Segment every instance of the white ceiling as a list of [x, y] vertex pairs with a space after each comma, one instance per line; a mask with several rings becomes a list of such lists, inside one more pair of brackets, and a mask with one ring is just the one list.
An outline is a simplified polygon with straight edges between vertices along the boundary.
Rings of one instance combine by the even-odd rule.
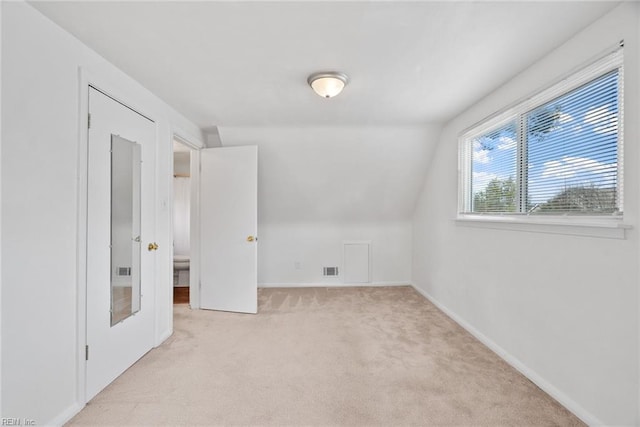
[[[614, 6], [618, 2], [370, 2], [366, 1], [348, 2], [31, 2], [34, 6], [203, 128], [214, 126], [285, 126], [400, 125], [442, 122], [451, 118], [522, 70]], [[352, 80], [341, 96], [328, 100], [316, 96], [307, 85], [306, 78], [312, 72], [333, 69], [347, 73]]]

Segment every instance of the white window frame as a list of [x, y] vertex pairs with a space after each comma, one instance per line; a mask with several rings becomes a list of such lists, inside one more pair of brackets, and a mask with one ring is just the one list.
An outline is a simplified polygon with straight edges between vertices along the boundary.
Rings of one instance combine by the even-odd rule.
[[[485, 119], [462, 132], [458, 142], [458, 207], [456, 221], [458, 225], [473, 226], [485, 228], [516, 230], [612, 238], [625, 238], [625, 230], [632, 227], [624, 223], [623, 163], [624, 107], [624, 91], [623, 42], [620, 46], [588, 65], [527, 98]], [[526, 113], [575, 89], [615, 69], [619, 70], [618, 84], [619, 89], [618, 138], [617, 158], [618, 162], [618, 171], [617, 186], [619, 194], [619, 206], [622, 214], [610, 215], [531, 215], [525, 212], [511, 213], [471, 213], [472, 193], [471, 195], [472, 140], [511, 121], [519, 121]], [[518, 144], [524, 144], [521, 132], [522, 126], [518, 125]], [[518, 191], [525, 187], [518, 178]], [[519, 153], [526, 152], [526, 147], [520, 147]], [[518, 170], [522, 166], [519, 161]]]

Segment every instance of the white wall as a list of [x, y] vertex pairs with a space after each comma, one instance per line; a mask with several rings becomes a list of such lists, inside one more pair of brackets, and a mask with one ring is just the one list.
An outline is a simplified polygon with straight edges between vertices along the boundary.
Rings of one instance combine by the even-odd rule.
[[191, 199], [191, 151], [173, 151], [173, 168], [174, 178], [172, 183], [173, 187], [173, 255], [189, 256], [191, 251], [190, 240], [191, 211], [190, 207]]
[[[0, 2], [0, 100], [2, 100], [2, 63], [3, 59], [2, 52], [2, 44], [3, 37], [2, 18], [3, 2]], [[2, 358], [2, 317], [0, 314], [0, 415], [4, 414], [2, 407], [2, 380], [1, 382], [3, 365]], [[2, 200], [2, 153], [2, 143], [1, 145], [2, 137], [2, 102], [0, 102], [0, 200]], [[2, 245], [0, 244], [0, 307], [2, 307], [2, 264]], [[2, 241], [2, 235], [1, 231], [2, 227], [2, 210], [0, 206], [0, 242]]]
[[191, 252], [190, 238], [191, 212], [190, 206], [191, 198], [191, 177], [174, 177], [173, 182], [173, 254], [180, 256], [189, 256]]
[[174, 167], [173, 172], [178, 175], [185, 176], [189, 176], [191, 171], [190, 170], [190, 152], [173, 152], [174, 160], [174, 164], [173, 162]]
[[171, 182], [172, 132], [176, 129], [199, 140], [199, 130], [157, 98], [24, 2], [2, 2], [2, 231], [2, 390], [2, 417], [29, 417], [39, 424], [62, 423], [82, 405], [75, 362], [80, 355], [77, 310], [77, 272], [78, 192], [79, 66], [84, 67], [87, 73], [103, 82], [104, 88], [156, 121], [158, 133], [157, 241], [160, 246], [157, 256], [156, 303], [159, 308], [156, 320], [156, 343], [169, 335], [172, 329], [170, 211], [169, 195]]
[[[294, 286], [307, 284], [312, 285], [344, 285], [343, 241], [371, 241], [371, 283], [380, 285], [409, 284], [411, 280], [411, 246], [412, 242], [410, 221], [389, 221], [372, 223], [352, 222], [333, 223], [329, 222], [259, 223], [258, 278], [259, 286]], [[339, 277], [323, 277], [323, 268], [326, 267], [339, 266]]]
[[[414, 215], [413, 280], [418, 288], [486, 341], [540, 385], [586, 421], [611, 425], [637, 425], [638, 419], [638, 278], [638, 227], [640, 150], [638, 149], [640, 109], [638, 53], [639, 3], [620, 6], [447, 124], [444, 128]], [[624, 240], [500, 230], [462, 226], [454, 222], [457, 210], [457, 138], [464, 129], [544, 86], [621, 41], [625, 39], [625, 222], [633, 226]]]
[[261, 286], [292, 285], [342, 284], [342, 276], [335, 278], [322, 277], [322, 266], [342, 266], [342, 242], [346, 240], [372, 240], [372, 283], [407, 284], [411, 276], [411, 217], [416, 199], [422, 184], [433, 145], [437, 139], [439, 127], [426, 125], [411, 127], [354, 127], [220, 128], [223, 146], [258, 144], [259, 181], [258, 226], [258, 281]]

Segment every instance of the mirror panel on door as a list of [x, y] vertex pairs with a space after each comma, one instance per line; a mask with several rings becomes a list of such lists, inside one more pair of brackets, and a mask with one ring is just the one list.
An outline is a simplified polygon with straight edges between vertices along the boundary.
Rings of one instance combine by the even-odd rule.
[[140, 254], [141, 244], [140, 227], [141, 217], [140, 213], [141, 169], [141, 145], [112, 134], [111, 141], [111, 326], [119, 323], [140, 310]]

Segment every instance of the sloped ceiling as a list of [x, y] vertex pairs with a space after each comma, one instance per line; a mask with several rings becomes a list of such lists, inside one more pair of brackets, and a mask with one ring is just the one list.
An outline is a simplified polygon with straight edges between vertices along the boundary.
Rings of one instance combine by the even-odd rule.
[[224, 128], [221, 135], [226, 145], [257, 145], [259, 154], [259, 217], [262, 222], [364, 221], [375, 222], [411, 219], [417, 194], [421, 190], [432, 145], [439, 133], [439, 126], [375, 127], [348, 127], [322, 126], [318, 127], [230, 127]]
[[[33, 6], [149, 89], [203, 129], [218, 128], [223, 145], [259, 144], [260, 150], [260, 221], [345, 220], [409, 220], [429, 162], [429, 155], [438, 138], [438, 127], [508, 80], [613, 7], [617, 2], [569, 2], [403, 1], [375, 2], [371, 1], [145, 2], [33, 2]], [[327, 100], [316, 96], [306, 84], [307, 75], [322, 70], [344, 71], [352, 80], [340, 96]]]

